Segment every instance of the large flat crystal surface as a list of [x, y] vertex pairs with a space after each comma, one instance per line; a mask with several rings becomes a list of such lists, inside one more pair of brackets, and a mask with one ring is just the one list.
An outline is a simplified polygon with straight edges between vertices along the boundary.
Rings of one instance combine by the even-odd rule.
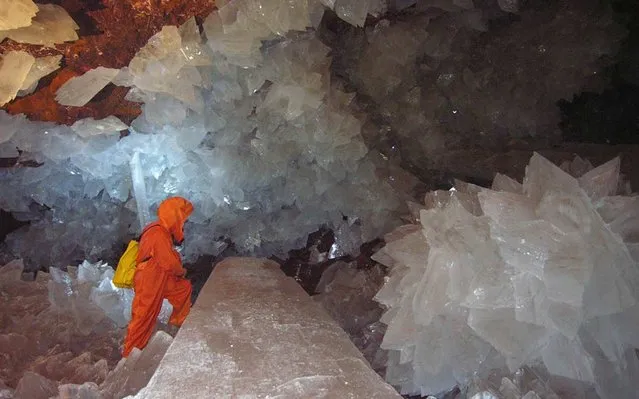
[[82, 75], [72, 78], [61, 86], [56, 93], [56, 101], [63, 105], [80, 107], [86, 105], [94, 96], [114, 79], [120, 70], [109, 68], [99, 67], [88, 71]]
[[4, 31], [29, 26], [31, 23], [32, 19], [36, 14], [38, 10], [38, 6], [31, 0], [0, 0], [0, 31]]
[[0, 61], [0, 105], [3, 105], [15, 98], [18, 92], [25, 82], [31, 69], [35, 62], [35, 58], [26, 52], [18, 51], [12, 51], [3, 55]]
[[200, 397], [267, 397], [294, 398], [319, 396], [336, 397], [398, 398], [401, 397], [373, 371], [345, 333], [320, 306], [307, 295], [296, 282], [282, 273], [274, 262], [252, 258], [228, 258], [216, 266], [191, 312], [148, 385], [135, 397], [140, 398], [173, 397], [193, 398]]
[[61, 55], [57, 56], [48, 56], [35, 58], [35, 61], [31, 68], [20, 89], [20, 94], [30, 94], [36, 87], [39, 80], [60, 68]]

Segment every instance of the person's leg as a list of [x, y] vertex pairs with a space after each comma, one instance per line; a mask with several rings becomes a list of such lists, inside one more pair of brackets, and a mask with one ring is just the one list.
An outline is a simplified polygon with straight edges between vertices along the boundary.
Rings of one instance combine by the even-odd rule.
[[124, 344], [123, 356], [127, 357], [134, 348], [144, 349], [151, 337], [162, 305], [164, 291], [169, 274], [165, 271], [158, 268], [149, 268], [136, 271], [134, 282], [134, 286], [135, 294], [132, 305], [132, 317], [128, 327], [127, 335]]
[[168, 323], [175, 326], [181, 326], [190, 311], [191, 305], [191, 300], [192, 286], [189, 280], [172, 276], [167, 279], [164, 295], [173, 307], [173, 311]]

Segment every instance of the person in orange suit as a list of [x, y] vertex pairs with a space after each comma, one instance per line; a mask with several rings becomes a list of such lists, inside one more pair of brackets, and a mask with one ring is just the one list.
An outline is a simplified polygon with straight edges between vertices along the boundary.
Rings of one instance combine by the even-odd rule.
[[124, 343], [123, 356], [127, 357], [134, 348], [144, 349], [152, 335], [164, 298], [168, 299], [174, 309], [168, 323], [177, 327], [181, 326], [190, 311], [192, 287], [190, 281], [185, 278], [186, 271], [183, 267], [179, 253], [174, 248], [174, 244], [181, 244], [184, 239], [184, 224], [193, 211], [193, 205], [187, 200], [181, 197], [173, 197], [167, 199], [160, 204], [157, 214], [159, 219], [145, 227], [139, 245], [136, 270], [134, 278], [134, 290], [135, 294], [132, 305], [132, 316]]

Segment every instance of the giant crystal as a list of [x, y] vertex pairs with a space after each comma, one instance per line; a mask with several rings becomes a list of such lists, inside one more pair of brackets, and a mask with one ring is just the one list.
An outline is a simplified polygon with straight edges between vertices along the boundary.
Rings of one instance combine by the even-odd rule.
[[[381, 320], [389, 325], [381, 348], [390, 349], [387, 378], [405, 393], [434, 394], [469, 382], [472, 375], [485, 376], [506, 366], [513, 372], [524, 365], [533, 365], [556, 377], [592, 386], [602, 398], [632, 397], [639, 363], [632, 349], [637, 345], [632, 320], [639, 318], [639, 269], [629, 250], [635, 243], [636, 235], [622, 233], [638, 228], [637, 218], [626, 218], [623, 223], [614, 223], [623, 215], [635, 215], [639, 209], [634, 197], [619, 196], [619, 160], [615, 159], [596, 168], [582, 168], [578, 180], [536, 153], [528, 165], [522, 189], [504, 176], [497, 176], [492, 186], [507, 191], [496, 191], [458, 182], [449, 196], [438, 195], [443, 201], [434, 202], [430, 193], [420, 215], [416, 231], [408, 225], [387, 237], [388, 245], [375, 257], [391, 268], [390, 279], [375, 297], [388, 308]], [[477, 213], [474, 200], [482, 206]]]
[[52, 47], [56, 44], [77, 40], [78, 38], [76, 31], [80, 28], [69, 15], [63, 7], [53, 4], [37, 4], [37, 13], [30, 23], [20, 27], [16, 27], [6, 30], [0, 30], [0, 39], [7, 37], [17, 42]]
[[99, 135], [119, 135], [121, 131], [125, 130], [129, 127], [113, 115], [100, 120], [96, 120], [92, 118], [83, 119], [76, 122], [71, 126], [72, 130], [82, 137], [86, 138]]
[[139, 222], [140, 233], [151, 220], [147, 195], [144, 178], [144, 174], [141, 165], [139, 152], [135, 152], [130, 162], [133, 191], [134, 198], [136, 203]]
[[0, 3], [0, 31], [20, 28], [31, 25], [31, 19], [35, 16], [38, 11], [38, 6], [31, 0], [2, 0]]
[[153, 375], [172, 341], [172, 337], [162, 331], [157, 331], [150, 340], [146, 347], [141, 351], [135, 347], [128, 357], [120, 360], [115, 368], [106, 378], [99, 388], [101, 397], [106, 398], [120, 398], [135, 394], [141, 389], [145, 387]]
[[81, 107], [90, 101], [94, 96], [114, 79], [120, 70], [109, 68], [97, 67], [86, 72], [82, 75], [71, 78], [60, 87], [56, 93], [56, 101], [63, 105]]
[[0, 82], [3, 82], [0, 86], [0, 106], [14, 99], [19, 91], [23, 86], [35, 61], [34, 57], [27, 53], [22, 51], [11, 51], [3, 55], [0, 65]]
[[36, 14], [38, 10], [38, 6], [31, 0], [0, 0], [0, 31], [14, 29], [29, 26], [31, 23], [32, 19]]
[[[164, 27], [113, 80], [113, 84], [131, 86], [127, 99], [144, 102], [142, 115], [131, 124], [128, 135], [120, 140], [109, 122], [80, 121], [71, 127], [28, 122], [3, 113], [3, 119], [20, 127], [1, 146], [8, 149], [19, 148], [25, 157], [45, 164], [37, 168], [19, 168], [9, 171], [2, 181], [22, 187], [19, 191], [0, 193], [1, 206], [35, 222], [6, 238], [9, 248], [33, 264], [62, 264], [76, 258], [116, 260], [120, 246], [137, 233], [138, 205], [135, 190], [141, 179], [132, 179], [130, 159], [138, 151], [140, 164], [133, 169], [142, 171], [150, 215], [167, 196], [183, 195], [196, 205], [186, 236], [185, 261], [192, 261], [202, 254], [217, 255], [222, 246], [215, 244], [220, 237], [230, 238], [241, 253], [283, 256], [289, 250], [304, 245], [304, 236], [324, 225], [337, 229], [347, 215], [350, 223], [341, 251], [356, 252], [359, 245], [397, 225], [404, 187], [396, 182], [394, 171], [380, 176], [378, 170], [392, 171], [395, 166], [367, 148], [362, 137], [362, 121], [353, 108], [353, 94], [330, 82], [330, 50], [309, 32], [290, 34], [288, 30], [304, 30], [310, 25], [306, 1], [264, 2], [261, 10], [254, 1], [228, 3], [206, 19], [202, 36], [193, 19], [179, 27]], [[96, 92], [97, 86], [85, 97], [87, 87], [76, 87], [86, 74], [66, 83], [57, 93], [70, 95], [65, 103], [79, 105]], [[33, 241], [45, 243], [49, 251], [35, 251], [23, 243]], [[38, 211], [38, 204], [53, 208], [56, 212]], [[246, 47], [234, 45], [239, 40], [245, 41]]]
[[36, 88], [40, 79], [60, 68], [61, 55], [57, 56], [48, 56], [36, 58], [27, 75], [17, 95], [24, 95], [31, 94]]

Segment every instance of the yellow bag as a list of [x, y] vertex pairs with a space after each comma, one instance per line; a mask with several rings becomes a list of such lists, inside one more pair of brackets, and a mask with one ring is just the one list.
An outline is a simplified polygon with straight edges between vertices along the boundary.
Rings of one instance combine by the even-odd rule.
[[133, 288], [134, 278], [137, 264], [138, 246], [139, 248], [138, 241], [132, 239], [129, 243], [127, 248], [119, 261], [112, 281], [115, 286], [119, 288]]

